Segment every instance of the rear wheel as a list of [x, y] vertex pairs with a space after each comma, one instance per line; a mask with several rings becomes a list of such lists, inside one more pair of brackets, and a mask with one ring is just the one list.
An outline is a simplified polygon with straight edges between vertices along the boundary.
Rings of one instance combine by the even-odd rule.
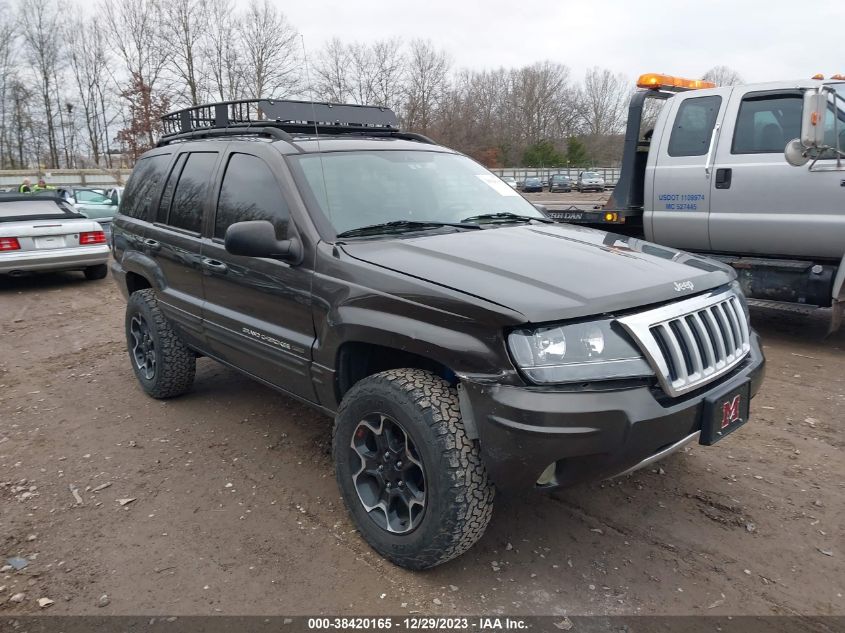
[[338, 484], [351, 515], [365, 540], [380, 554], [400, 566], [412, 569], [423, 569], [439, 565], [466, 552], [483, 534], [492, 514], [494, 491], [480, 457], [478, 445], [467, 437], [461, 418], [456, 390], [442, 379], [426, 371], [415, 369], [389, 370], [361, 380], [345, 396], [336, 418], [333, 446]]
[[131, 295], [126, 309], [125, 328], [129, 355], [133, 370], [143, 390], [152, 397], [161, 399], [178, 396], [188, 391], [193, 383], [195, 372], [196, 354], [184, 344], [159, 309], [153, 288], [137, 291]]
[[99, 265], [91, 266], [84, 268], [84, 273], [87, 280], [98, 280], [102, 279], [106, 277], [108, 273], [108, 268], [106, 264], [101, 264]]

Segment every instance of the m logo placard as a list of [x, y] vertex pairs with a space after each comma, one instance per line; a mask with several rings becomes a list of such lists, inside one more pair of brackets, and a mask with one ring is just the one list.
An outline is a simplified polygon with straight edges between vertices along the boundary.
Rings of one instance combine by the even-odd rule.
[[723, 412], [721, 425], [721, 429], [724, 429], [734, 422], [738, 421], [740, 418], [740, 411], [741, 395], [736, 395], [731, 402], [723, 402], [722, 406]]

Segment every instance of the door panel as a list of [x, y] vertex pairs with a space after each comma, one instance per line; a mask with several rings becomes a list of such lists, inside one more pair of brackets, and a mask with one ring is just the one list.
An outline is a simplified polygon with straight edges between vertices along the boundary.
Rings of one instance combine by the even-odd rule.
[[312, 271], [305, 265], [293, 266], [276, 259], [235, 256], [225, 250], [223, 240], [226, 228], [233, 222], [248, 220], [267, 220], [275, 224], [279, 240], [286, 238], [294, 228], [290, 224], [288, 207], [280, 182], [269, 165], [278, 166], [279, 160], [266, 160], [250, 154], [232, 152], [227, 159], [215, 215], [208, 225], [202, 249], [206, 326], [212, 353], [224, 360], [289, 392], [312, 401], [316, 400], [310, 375], [311, 351], [315, 336], [311, 308]]
[[200, 230], [219, 155], [217, 152], [196, 152], [182, 154], [175, 162], [164, 188], [157, 212], [157, 221], [147, 232], [142, 245], [142, 250], [157, 262], [161, 277], [158, 281], [160, 287], [159, 302], [164, 313], [174, 324], [189, 344], [202, 347], [205, 340], [202, 325], [204, 299], [203, 294], [201, 259], [201, 237]]
[[710, 231], [712, 250], [728, 253], [827, 258], [840, 258], [845, 237], [845, 190], [842, 172], [824, 170], [836, 161], [830, 160], [820, 161], [811, 173], [808, 166], [794, 167], [786, 163], [783, 152], [788, 141], [799, 136], [803, 103], [801, 91], [794, 90], [742, 93], [737, 90], [725, 114], [725, 124], [714, 162], [715, 170], [731, 170], [730, 188], [714, 186], [711, 195]]
[[722, 88], [697, 97], [695, 92], [672, 97], [668, 122], [662, 136], [655, 166], [651, 207], [654, 211], [651, 218], [653, 238], [657, 242], [677, 247], [698, 250], [709, 249], [708, 219], [712, 175], [708, 161], [718, 141], [719, 128], [731, 88]]

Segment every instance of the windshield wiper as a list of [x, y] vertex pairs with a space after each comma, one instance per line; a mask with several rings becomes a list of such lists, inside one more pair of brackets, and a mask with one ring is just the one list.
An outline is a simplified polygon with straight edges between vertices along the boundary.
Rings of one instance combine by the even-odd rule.
[[388, 233], [397, 233], [409, 231], [431, 229], [443, 227], [447, 226], [464, 229], [471, 228], [482, 228], [477, 225], [469, 225], [461, 223], [430, 221], [420, 221], [399, 220], [364, 226], [342, 232], [337, 235], [338, 238], [355, 237]]
[[548, 218], [542, 217], [525, 216], [507, 212], [497, 212], [477, 215], [465, 218], [460, 222], [465, 223], [473, 223], [475, 222], [489, 220], [495, 223], [526, 222], [534, 220], [545, 223], [554, 223], [554, 221]]

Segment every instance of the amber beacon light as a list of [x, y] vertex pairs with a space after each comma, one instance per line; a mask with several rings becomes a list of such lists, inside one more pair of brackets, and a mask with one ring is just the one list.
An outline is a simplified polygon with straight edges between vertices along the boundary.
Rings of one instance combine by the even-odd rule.
[[690, 79], [655, 73], [648, 73], [640, 76], [637, 81], [638, 88], [655, 89], [672, 89], [676, 90], [680, 89], [687, 90], [711, 88], [715, 88], [717, 84], [707, 81], [694, 79]]

